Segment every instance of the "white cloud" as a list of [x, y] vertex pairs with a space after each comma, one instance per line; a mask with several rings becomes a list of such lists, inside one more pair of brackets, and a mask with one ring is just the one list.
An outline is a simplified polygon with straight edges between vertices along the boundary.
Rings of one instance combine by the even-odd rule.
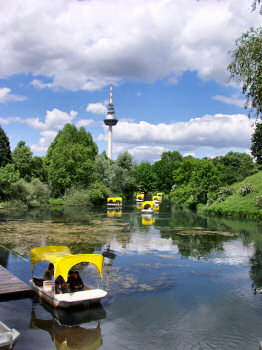
[[35, 80], [31, 81], [30, 85], [32, 85], [37, 88], [40, 89], [49, 88], [53, 88], [53, 84], [51, 83], [44, 83], [41, 81], [37, 79], [33, 79]]
[[76, 127], [80, 127], [85, 126], [83, 127], [90, 126], [92, 124], [94, 124], [94, 120], [90, 119], [85, 119], [87, 120], [79, 120], [76, 124], [75, 123]]
[[86, 111], [93, 114], [100, 115], [105, 115], [107, 111], [107, 106], [106, 108], [105, 104], [99, 102], [97, 103], [89, 103], [87, 107], [86, 106]]
[[161, 146], [137, 146], [139, 147], [129, 148], [128, 151], [135, 159], [135, 160], [139, 162], [144, 161], [154, 162], [159, 160], [161, 159], [161, 155], [164, 151], [165, 152], [169, 151], [169, 149]]
[[230, 97], [219, 95], [215, 95], [217, 96], [213, 96], [213, 100], [217, 100], [224, 103], [229, 104], [235, 105], [235, 106], [243, 108], [245, 103], [245, 100], [243, 99], [237, 98], [234, 96]]
[[186, 122], [178, 122], [170, 124], [161, 123], [159, 124], [153, 124], [143, 121], [136, 123], [120, 122], [114, 127], [113, 134], [114, 143], [123, 143], [137, 145], [148, 145], [171, 146], [175, 149], [184, 152], [189, 152], [194, 151], [200, 147], [212, 147], [216, 149], [231, 147], [249, 149], [251, 136], [253, 131], [252, 126], [253, 121], [246, 116], [241, 114], [231, 115], [215, 114], [217, 115], [206, 115], [200, 118], [194, 118]]
[[111, 83], [116, 84], [126, 80], [153, 81], [167, 77], [173, 84], [180, 74], [188, 70], [197, 72], [201, 79], [214, 79], [225, 84], [227, 78], [225, 69], [230, 59], [228, 51], [234, 47], [234, 40], [251, 26], [261, 26], [261, 17], [257, 11], [251, 13], [251, 2], [246, 0], [206, 0], [200, 1], [192, 0], [160, 1], [150, 0], [146, 1], [134, 0], [127, 1], [115, 0], [113, 7], [111, 0], [92, 1], [58, 0], [32, 1], [16, 0], [11, 7], [8, 1], [2, 1], [0, 11], [0, 31], [3, 35], [0, 44], [0, 79], [16, 74], [31, 73], [36, 78], [42, 76], [52, 82], [45, 83], [35, 78], [31, 84], [39, 88], [54, 88], [58, 86], [73, 90], [84, 89], [93, 91]]
[[59, 130], [63, 129], [64, 125], [72, 122], [75, 117], [77, 116], [77, 112], [71, 110], [69, 114], [55, 108], [51, 111], [47, 111], [44, 122], [40, 121], [39, 117], [33, 118], [28, 118], [24, 121], [34, 129], [37, 130], [41, 130], [40, 134], [41, 136], [39, 140], [39, 145], [33, 144], [31, 147], [32, 151], [42, 152], [46, 152], [49, 146], [57, 134]]
[[77, 112], [71, 110], [69, 114], [55, 108], [51, 111], [46, 111], [45, 122], [40, 122], [39, 117], [33, 118], [28, 118], [27, 117], [26, 122], [35, 129], [38, 130], [55, 130], [57, 131], [63, 128], [66, 123], [71, 123], [73, 119], [77, 116]]
[[20, 122], [24, 122], [20, 119], [22, 118], [16, 117], [10, 117], [4, 118], [0, 117], [0, 123], [6, 125], [13, 123]]
[[6, 87], [2, 88], [0, 88], [0, 103], [3, 103], [9, 101], [22, 101], [26, 100], [26, 98], [25, 96], [15, 95], [10, 93], [11, 91], [11, 89]]

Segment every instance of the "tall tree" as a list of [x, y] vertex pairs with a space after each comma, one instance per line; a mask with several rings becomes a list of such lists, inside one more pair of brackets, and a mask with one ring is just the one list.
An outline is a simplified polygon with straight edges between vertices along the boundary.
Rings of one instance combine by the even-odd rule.
[[4, 131], [0, 125], [0, 167], [2, 167], [9, 163], [11, 163], [12, 159], [10, 147], [10, 143], [8, 138]]
[[257, 121], [255, 128], [255, 130], [252, 136], [252, 139], [251, 152], [254, 158], [256, 159], [257, 163], [261, 165], [262, 163], [262, 123], [258, 123]]
[[14, 162], [15, 168], [15, 169], [19, 171], [21, 177], [25, 179], [26, 181], [30, 181], [32, 176], [32, 162], [33, 154], [28, 146], [26, 146], [25, 141], [20, 141], [17, 145], [12, 154], [13, 164]]
[[234, 152], [230, 151], [224, 156], [218, 156], [213, 159], [213, 163], [216, 165], [220, 164], [223, 168], [221, 169], [223, 174], [221, 180], [224, 185], [230, 185], [236, 182], [242, 181], [245, 178], [253, 174], [255, 170], [253, 160], [251, 156], [245, 153]]
[[232, 79], [236, 78], [236, 80], [242, 88], [242, 92], [246, 95], [246, 99], [245, 108], [250, 108], [250, 116], [253, 112], [256, 117], [262, 116], [262, 26], [256, 29], [252, 28], [235, 41], [236, 49], [230, 52], [233, 60], [231, 64], [228, 67]]
[[62, 194], [73, 185], [80, 185], [85, 187], [90, 184], [93, 176], [95, 156], [97, 155], [97, 147], [92, 138], [91, 134], [82, 127], [78, 130], [73, 124], [66, 124], [61, 132], [60, 130], [47, 151], [46, 163], [48, 174], [48, 180], [51, 186], [52, 191], [54, 195], [58, 196]]
[[157, 180], [156, 175], [153, 171], [152, 165], [148, 162], [142, 162], [136, 167], [135, 174], [136, 184], [139, 188], [140, 190], [145, 192], [146, 193], [152, 191], [156, 189], [156, 182]]

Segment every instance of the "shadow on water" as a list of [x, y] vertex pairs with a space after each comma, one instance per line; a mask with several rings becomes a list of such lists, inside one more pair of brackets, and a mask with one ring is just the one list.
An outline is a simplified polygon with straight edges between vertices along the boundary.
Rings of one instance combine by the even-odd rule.
[[[44, 302], [40, 302], [42, 306], [51, 313], [52, 317], [51, 319], [47, 316], [43, 317], [41, 310], [39, 310], [40, 305], [37, 306], [33, 301], [30, 323], [30, 329], [37, 329], [45, 331], [49, 333], [56, 349], [79, 349], [94, 350], [99, 348], [102, 344], [101, 327], [99, 321], [106, 317], [106, 313], [102, 306], [100, 305], [95, 306], [86, 310], [68, 310], [54, 309]], [[82, 326], [83, 323], [92, 322], [97, 321], [96, 327], [88, 327]]]

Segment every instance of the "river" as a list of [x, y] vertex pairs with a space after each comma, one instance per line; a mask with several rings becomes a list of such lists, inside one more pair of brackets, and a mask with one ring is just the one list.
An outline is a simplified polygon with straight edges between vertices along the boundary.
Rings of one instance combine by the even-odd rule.
[[[80, 208], [67, 208], [37, 209], [29, 211], [9, 211], [0, 213], [0, 263], [22, 280], [28, 282], [31, 276], [29, 257], [30, 249], [38, 246], [51, 245], [68, 245], [74, 253], [100, 253], [104, 255], [103, 280], [99, 279], [95, 268], [84, 263], [78, 266], [81, 276], [86, 283], [94, 286], [98, 285], [108, 291], [108, 296], [101, 302], [101, 307], [69, 313], [51, 309], [36, 297], [4, 302], [0, 302], [0, 320], [12, 328], [16, 328], [22, 334], [15, 346], [15, 350], [26, 349], [84, 349], [88, 350], [101, 349], [132, 349], [219, 350], [241, 349], [246, 350], [258, 350], [259, 343], [262, 339], [262, 294], [253, 294], [253, 287], [262, 287], [262, 224], [258, 222], [199, 215], [193, 212], [183, 210], [164, 202], [157, 213], [153, 217], [143, 216], [134, 204], [124, 205], [121, 212], [107, 212], [105, 207], [88, 209]], [[35, 272], [41, 276], [47, 264], [40, 263]]]

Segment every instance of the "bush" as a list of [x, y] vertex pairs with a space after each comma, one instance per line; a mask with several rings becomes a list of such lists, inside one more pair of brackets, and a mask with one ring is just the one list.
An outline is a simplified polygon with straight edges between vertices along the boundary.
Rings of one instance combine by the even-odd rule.
[[243, 195], [243, 197], [252, 192], [253, 189], [251, 184], [245, 184], [241, 186], [240, 186], [238, 190], [238, 192], [242, 197]]
[[71, 189], [67, 191], [66, 195], [64, 196], [64, 200], [66, 205], [77, 206], [90, 206], [91, 204], [89, 192], [87, 189], [84, 189], [72, 187]]
[[227, 197], [233, 194], [234, 191], [233, 188], [229, 187], [221, 187], [220, 189], [219, 187], [218, 195], [216, 200], [219, 202], [224, 201], [226, 198]]
[[24, 203], [26, 206], [31, 207], [36, 207], [48, 203], [49, 196], [49, 192], [48, 190], [42, 182], [38, 179], [34, 179], [29, 183], [24, 180], [25, 179], [19, 179], [18, 181], [12, 184], [11, 185], [11, 191], [10, 195], [11, 199], [12, 200]]
[[90, 202], [91, 200], [92, 204], [100, 204], [104, 203], [107, 197], [110, 197], [111, 193], [110, 189], [107, 188], [102, 182], [96, 181], [96, 182], [92, 184], [88, 192], [90, 197]]
[[254, 197], [255, 202], [258, 207], [258, 208], [262, 209], [262, 195], [259, 195]]

